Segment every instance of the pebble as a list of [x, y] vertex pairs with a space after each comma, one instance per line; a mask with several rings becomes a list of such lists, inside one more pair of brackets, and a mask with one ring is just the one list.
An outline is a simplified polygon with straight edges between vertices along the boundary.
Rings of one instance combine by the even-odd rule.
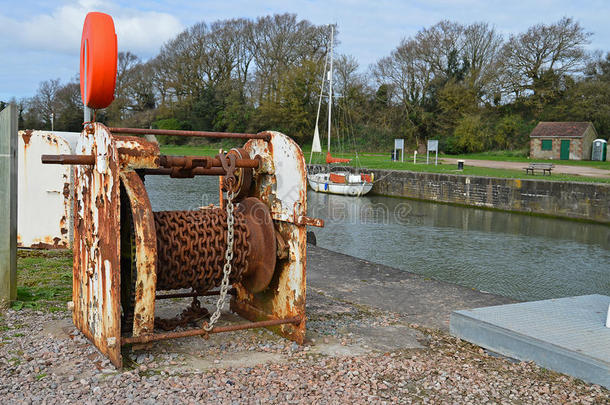
[[[211, 369], [198, 369], [184, 362], [190, 338], [156, 344], [151, 352], [139, 352], [132, 357], [131, 369], [116, 370], [108, 360], [97, 351], [79, 331], [70, 328], [70, 336], [62, 337], [39, 333], [42, 325], [57, 321], [66, 323], [70, 316], [67, 312], [50, 313], [8, 310], [0, 318], [0, 402], [14, 404], [57, 403], [139, 403], [143, 404], [206, 403], [321, 403], [325, 404], [342, 403], [358, 404], [377, 403], [518, 403], [537, 404], [560, 403], [610, 403], [610, 392], [604, 388], [542, 369], [530, 362], [511, 362], [506, 359], [490, 356], [479, 348], [441, 332], [412, 325], [426, 336], [426, 348], [418, 350], [371, 351], [353, 356], [326, 356], [316, 351], [318, 346], [332, 342], [350, 346], [361, 338], [344, 332], [349, 325], [372, 327], [400, 322], [400, 317], [395, 314], [376, 314], [367, 318], [355, 308], [346, 306], [340, 316], [316, 301], [308, 308], [308, 332], [320, 338], [304, 346], [281, 339], [265, 330], [233, 332], [226, 341], [207, 341], [204, 352], [188, 354], [214, 363]], [[263, 364], [241, 366], [225, 362], [231, 353], [239, 353], [280, 356], [281, 360]], [[18, 332], [24, 336], [12, 338]]]

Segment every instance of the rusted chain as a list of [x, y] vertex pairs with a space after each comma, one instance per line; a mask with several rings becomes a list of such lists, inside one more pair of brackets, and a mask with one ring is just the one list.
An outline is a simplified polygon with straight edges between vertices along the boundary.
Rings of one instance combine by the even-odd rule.
[[232, 266], [231, 262], [234, 254], [234, 228], [235, 220], [233, 199], [234, 195], [233, 191], [229, 191], [227, 194], [226, 203], [227, 225], [227, 244], [225, 252], [225, 262], [223, 268], [223, 277], [220, 288], [220, 294], [216, 304], [216, 311], [210, 316], [210, 320], [203, 325], [203, 329], [208, 332], [211, 331], [220, 316], [228, 290], [230, 277], [232, 270]]
[[191, 324], [210, 316], [209, 312], [206, 308], [202, 307], [197, 297], [194, 297], [191, 305], [184, 310], [178, 317], [170, 319], [163, 319], [155, 316], [155, 327], [168, 331], [173, 330], [180, 326], [184, 326]]
[[[227, 214], [224, 210], [217, 208], [207, 208], [202, 210], [192, 211], [163, 211], [154, 213], [157, 241], [158, 262], [157, 271], [157, 290], [171, 290], [185, 288], [191, 288], [200, 293], [219, 286], [223, 278], [224, 257], [227, 244]], [[243, 214], [235, 212], [234, 239], [234, 256], [231, 262], [233, 269], [230, 282], [237, 282], [241, 280], [242, 274], [247, 267], [250, 248], [248, 240], [249, 234]]]

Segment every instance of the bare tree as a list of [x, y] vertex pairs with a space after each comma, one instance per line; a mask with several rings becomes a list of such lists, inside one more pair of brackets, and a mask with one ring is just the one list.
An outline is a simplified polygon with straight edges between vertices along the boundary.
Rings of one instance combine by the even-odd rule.
[[307, 60], [318, 62], [325, 56], [330, 30], [326, 27], [315, 26], [306, 20], [298, 21], [295, 14], [282, 14], [258, 18], [251, 31], [250, 43], [256, 66], [256, 73], [257, 87], [259, 102], [263, 97], [272, 98], [276, 97], [277, 84], [280, 76], [288, 68], [298, 66]]
[[60, 79], [51, 79], [46, 81], [41, 82], [37, 94], [31, 100], [29, 104], [29, 109], [37, 116], [39, 121], [43, 123], [46, 128], [51, 129], [51, 123], [58, 111], [59, 107], [59, 103], [57, 99], [57, 94], [60, 88]]
[[468, 66], [468, 70], [466, 76], [467, 85], [477, 93], [481, 98], [492, 97], [496, 91], [497, 80], [500, 72], [500, 54], [503, 43], [503, 38], [491, 27], [486, 23], [481, 22], [474, 23], [466, 27], [463, 32], [463, 49], [462, 54], [464, 59]]
[[571, 18], [565, 17], [557, 22], [549, 25], [539, 24], [532, 26], [524, 33], [516, 35], [511, 35], [508, 41], [503, 48], [504, 70], [508, 78], [507, 83], [512, 87], [505, 89], [517, 95], [521, 95], [529, 91], [536, 93], [538, 86], [538, 82], [549, 72], [558, 77], [568, 74], [582, 71], [586, 56], [584, 46], [588, 44], [591, 33], [585, 31], [582, 26]]

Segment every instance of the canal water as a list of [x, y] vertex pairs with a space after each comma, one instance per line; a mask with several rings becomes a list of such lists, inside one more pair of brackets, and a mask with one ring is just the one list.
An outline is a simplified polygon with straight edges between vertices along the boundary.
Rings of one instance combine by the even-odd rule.
[[[610, 294], [610, 226], [462, 207], [388, 197], [368, 196], [358, 198], [316, 193], [310, 190], [308, 194], [308, 215], [326, 220], [325, 228], [311, 228], [316, 234], [318, 246], [342, 253], [437, 279], [520, 300], [534, 300], [586, 294]], [[154, 210], [193, 209], [218, 202], [218, 179], [201, 176], [194, 179], [172, 179], [162, 176], [147, 176], [146, 185]]]

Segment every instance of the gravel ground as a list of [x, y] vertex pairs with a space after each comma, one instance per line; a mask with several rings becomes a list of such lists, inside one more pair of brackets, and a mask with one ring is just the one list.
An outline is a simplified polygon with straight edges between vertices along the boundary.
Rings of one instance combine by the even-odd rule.
[[[539, 368], [534, 363], [518, 363], [489, 355], [482, 349], [441, 332], [414, 325], [402, 325], [399, 315], [376, 312], [333, 300], [321, 294], [311, 293], [308, 298], [308, 344], [299, 346], [265, 331], [243, 331], [213, 336], [209, 339], [191, 338], [157, 343], [148, 351], [124, 352], [125, 368], [118, 372], [72, 325], [68, 311], [49, 313], [24, 309], [19, 311], [9, 310], [0, 318], [0, 403], [122, 403], [160, 404], [217, 402], [222, 403], [419, 403], [567, 403], [610, 404], [610, 393], [607, 389]], [[417, 338], [417, 348], [396, 347], [391, 350], [375, 350], [376, 337], [352, 332], [399, 327]], [[185, 302], [168, 302], [161, 312], [178, 312]], [[225, 313], [223, 322], [234, 322], [236, 317]]]

